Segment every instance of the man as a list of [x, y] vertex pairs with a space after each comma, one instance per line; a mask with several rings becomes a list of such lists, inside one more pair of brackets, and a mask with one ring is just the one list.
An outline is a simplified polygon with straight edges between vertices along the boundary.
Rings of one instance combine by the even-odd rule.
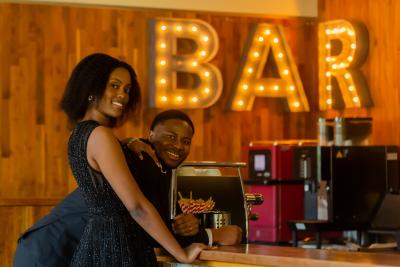
[[[151, 125], [148, 140], [142, 140], [154, 148], [156, 157], [159, 162], [159, 166], [152, 158], [154, 152], [146, 150], [142, 142], [138, 142], [134, 139], [130, 140], [124, 148], [127, 152], [127, 162], [133, 175], [146, 197], [151, 201], [166, 223], [176, 235], [177, 240], [184, 246], [196, 241], [208, 244], [212, 242], [223, 245], [230, 245], [240, 243], [241, 229], [236, 226], [228, 226], [218, 229], [200, 229], [198, 221], [193, 215], [179, 214], [171, 224], [169, 217], [168, 196], [172, 173], [172, 169], [178, 167], [188, 156], [194, 131], [193, 123], [185, 113], [175, 110], [168, 110], [157, 115]], [[31, 266], [68, 266], [87, 221], [88, 217], [88, 210], [80, 191], [77, 189], [69, 195], [45, 217], [21, 235], [14, 259], [14, 267]], [[143, 154], [139, 151], [149, 151]], [[155, 247], [157, 243], [153, 240]], [[128, 150], [132, 149], [135, 153]]]

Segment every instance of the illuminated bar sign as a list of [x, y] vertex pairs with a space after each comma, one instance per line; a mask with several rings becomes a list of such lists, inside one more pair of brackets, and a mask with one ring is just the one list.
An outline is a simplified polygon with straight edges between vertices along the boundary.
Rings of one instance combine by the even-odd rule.
[[[239, 72], [234, 83], [231, 99], [228, 106], [232, 110], [251, 110], [255, 97], [282, 97], [286, 98], [290, 111], [309, 111], [309, 107], [297, 69], [288, 46], [283, 35], [283, 32], [280, 26], [269, 24], [259, 24], [254, 26], [248, 38], [242, 61], [239, 68]], [[276, 66], [276, 68], [271, 67], [272, 71], [273, 77], [269, 78], [263, 78], [262, 75], [269, 56], [273, 62], [272, 66]]]
[[[368, 32], [364, 26], [344, 20], [336, 20], [320, 23], [318, 31], [319, 47], [319, 104], [320, 110], [325, 110], [333, 108], [339, 109], [344, 107], [348, 108], [372, 106], [372, 102], [366, 81], [359, 68], [364, 63], [368, 53]], [[334, 97], [334, 91], [341, 93], [343, 101], [338, 97]]]
[[[150, 107], [164, 108], [205, 108], [214, 104], [221, 95], [223, 86], [221, 74], [218, 68], [209, 62], [218, 52], [219, 42], [218, 35], [212, 26], [204, 21], [192, 19], [159, 18], [150, 20], [149, 93], [149, 101]], [[281, 26], [261, 23], [254, 26], [249, 34], [240, 65], [235, 78], [231, 95], [227, 105], [230, 110], [251, 110], [255, 97], [276, 97], [285, 98], [289, 110], [293, 112], [300, 112], [309, 111], [309, 106], [297, 68], [285, 39]], [[336, 108], [362, 107], [372, 105], [365, 79], [359, 69], [365, 60], [368, 49], [368, 39], [364, 29], [347, 21], [341, 20], [321, 23], [319, 27], [319, 102], [321, 110]], [[341, 92], [344, 101], [334, 98], [334, 92]], [[270, 69], [269, 77], [264, 77], [263, 70]]]
[[[222, 79], [221, 74], [218, 68], [208, 62], [216, 55], [219, 45], [219, 39], [217, 34], [212, 26], [201, 20], [175, 19], [150, 20], [150, 27], [151, 31], [150, 38], [150, 92], [150, 106], [155, 107], [162, 108], [166, 107], [171, 108], [204, 108], [213, 105], [218, 99], [222, 92]], [[192, 74], [187, 77], [194, 77], [195, 84], [194, 88], [178, 88], [178, 74], [183, 73]], [[179, 54], [178, 49], [179, 39], [183, 40], [192, 45], [189, 53]]]

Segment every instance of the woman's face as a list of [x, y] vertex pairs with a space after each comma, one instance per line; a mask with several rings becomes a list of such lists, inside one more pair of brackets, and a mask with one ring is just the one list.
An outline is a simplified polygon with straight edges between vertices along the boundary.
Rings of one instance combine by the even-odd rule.
[[116, 118], [120, 117], [123, 113], [124, 109], [129, 101], [129, 93], [131, 89], [131, 78], [129, 72], [125, 68], [119, 67], [114, 70], [110, 75], [103, 95], [99, 101], [95, 101], [94, 105], [95, 113], [97, 114], [95, 119], [101, 123], [107, 123], [109, 118]]

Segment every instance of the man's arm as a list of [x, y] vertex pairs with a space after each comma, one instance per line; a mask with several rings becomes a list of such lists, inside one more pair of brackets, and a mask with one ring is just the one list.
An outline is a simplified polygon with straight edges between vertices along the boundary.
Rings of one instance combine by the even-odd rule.
[[182, 240], [182, 242], [188, 242], [189, 244], [192, 242], [199, 242], [210, 245], [214, 244], [219, 245], [231, 245], [240, 244], [242, 236], [242, 232], [241, 228], [235, 225], [229, 225], [216, 229], [212, 229], [206, 230], [199, 226], [199, 220], [192, 214], [179, 214], [175, 219], [172, 225], [172, 228], [178, 240]]
[[82, 234], [88, 218], [88, 210], [80, 190], [76, 189], [54, 208], [52, 209], [50, 213], [36, 223], [20, 236], [14, 258], [14, 267], [37, 266], [55, 267], [68, 266], [73, 254]]
[[212, 233], [213, 243], [219, 245], [234, 245], [239, 244], [241, 243], [242, 235], [242, 230], [239, 226], [233, 225], [229, 225], [216, 229], [211, 229]]

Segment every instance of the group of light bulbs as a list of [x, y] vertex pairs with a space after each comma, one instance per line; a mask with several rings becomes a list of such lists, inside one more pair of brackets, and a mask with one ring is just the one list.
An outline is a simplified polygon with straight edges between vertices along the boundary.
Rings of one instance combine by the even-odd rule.
[[[239, 81], [236, 87], [235, 99], [234, 97], [232, 108], [236, 110], [247, 110], [251, 109], [255, 96], [261, 96], [284, 97], [288, 98], [289, 108], [293, 111], [305, 111], [309, 108], [306, 98], [300, 100], [297, 94], [293, 76], [290, 69], [290, 57], [288, 57], [288, 53], [285, 49], [285, 41], [282, 37], [276, 25], [260, 24], [256, 27], [258, 27], [250, 40], [251, 44], [247, 52], [247, 56], [241, 74]], [[280, 74], [280, 78], [275, 78], [271, 79], [261, 77], [264, 66], [268, 57], [268, 53], [273, 53]], [[304, 106], [302, 103], [306, 103]]]
[[[161, 107], [202, 108], [213, 105], [222, 93], [222, 78], [219, 69], [208, 62], [215, 56], [218, 50], [218, 36], [213, 28], [208, 23], [199, 20], [166, 18], [168, 19], [154, 19], [152, 31], [153, 36], [151, 46], [154, 56], [150, 58], [151, 74], [153, 78], [150, 83], [150, 106]], [[309, 111], [309, 106], [297, 68], [280, 26], [269, 24], [258, 24], [249, 36], [237, 77], [234, 83], [228, 107], [233, 110], [251, 110], [255, 97], [282, 97], [287, 99], [290, 111]], [[359, 48], [363, 43], [357, 43], [358, 32], [349, 21], [331, 21], [319, 24], [319, 97], [321, 110], [330, 109], [335, 105], [332, 92], [335, 88], [332, 79], [336, 80], [343, 97], [346, 107], [360, 107], [365, 99], [360, 97], [360, 89], [355, 76], [353, 66], [355, 61], [359, 62]], [[196, 88], [177, 88], [177, 76], [178, 72], [194, 74], [198, 77], [199, 82]], [[262, 77], [269, 53], [272, 53], [280, 77]], [[195, 45], [191, 54], [177, 54], [178, 38], [194, 40]], [[341, 48], [335, 47], [338, 40], [341, 44]]]
[[[218, 48], [218, 39], [215, 31], [206, 24], [196, 20], [168, 19], [156, 19], [154, 25], [153, 33], [157, 44], [155, 51], [155, 61], [157, 62], [154, 66], [155, 77], [156, 82], [153, 89], [156, 100], [154, 104], [159, 107], [164, 107], [171, 104], [184, 106], [189, 105], [196, 107], [202, 107], [202, 102], [209, 101], [218, 94], [212, 91], [214, 80], [219, 78], [217, 74], [213, 73], [207, 66], [206, 62], [215, 55]], [[176, 71], [198, 74], [201, 82], [201, 88], [190, 88], [193, 90], [180, 90], [176, 88]], [[197, 44], [194, 53], [187, 55], [176, 55], [178, 37], [179, 38], [191, 39]]]
[[[340, 20], [324, 23], [320, 23], [319, 30], [319, 34], [320, 46], [324, 46], [325, 49], [319, 49], [320, 53], [319, 57], [320, 61], [319, 71], [320, 71], [319, 79], [320, 83], [320, 109], [323, 110], [332, 108], [334, 101], [332, 93], [332, 80], [334, 76], [337, 81], [346, 105], [346, 107], [361, 107], [360, 95], [357, 92], [363, 88], [356, 88], [356, 86], [352, 75], [349, 69], [355, 59], [357, 46], [356, 41], [356, 32], [352, 24], [347, 21]], [[336, 40], [340, 42], [342, 46], [340, 53], [337, 55], [333, 55], [332, 41]], [[323, 57], [324, 61], [321, 60]]]

